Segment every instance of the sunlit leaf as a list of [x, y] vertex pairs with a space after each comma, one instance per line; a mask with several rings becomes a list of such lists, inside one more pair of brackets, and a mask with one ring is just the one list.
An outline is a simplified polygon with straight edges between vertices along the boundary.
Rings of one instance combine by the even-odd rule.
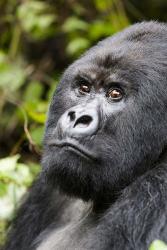
[[67, 48], [67, 52], [72, 55], [75, 54], [80, 53], [87, 49], [89, 47], [90, 43], [88, 39], [84, 38], [75, 38], [77, 39], [73, 39], [68, 45]]
[[24, 195], [26, 191], [26, 187], [22, 186], [23, 187], [19, 187], [11, 183], [8, 186], [8, 190], [7, 195], [1, 198], [0, 201], [0, 219], [9, 219], [12, 215], [14, 211], [15, 207], [16, 204], [20, 204], [18, 202], [23, 195]]
[[33, 82], [28, 83], [28, 85], [24, 93], [24, 101], [27, 102], [32, 103], [38, 101], [39, 101], [39, 100], [41, 96], [43, 91], [43, 87], [41, 83], [36, 81], [31, 81]]
[[2, 88], [4, 90], [10, 91], [14, 91], [21, 87], [24, 83], [26, 77], [26, 73], [20, 61], [10, 62], [7, 60], [7, 56], [3, 55], [5, 54], [0, 53], [0, 88]]
[[108, 8], [112, 6], [113, 2], [112, 0], [108, 1], [109, 0], [94, 0], [95, 4], [97, 8], [98, 9], [102, 11], [108, 10]]
[[4, 196], [5, 194], [6, 196], [7, 190], [7, 185], [4, 183], [0, 182], [0, 198]]
[[37, 145], [41, 145], [42, 143], [44, 132], [44, 126], [40, 126], [34, 129], [32, 129], [30, 130], [31, 136], [33, 140]]
[[85, 21], [81, 20], [76, 17], [70, 17], [67, 19], [66, 20], [63, 26], [63, 30], [66, 32], [72, 32], [76, 30], [87, 30], [88, 26], [88, 25]]
[[154, 242], [150, 245], [149, 250], [167, 250], [167, 245], [163, 242], [159, 240], [154, 240], [156, 241], [152, 241]]
[[6, 178], [7, 182], [9, 182], [10, 181], [15, 183], [16, 184], [20, 185], [24, 184], [28, 185], [32, 181], [32, 177], [30, 173], [30, 171], [27, 165], [19, 163], [18, 164], [18, 160], [20, 157], [19, 155], [15, 155], [15, 156], [5, 158], [0, 160], [0, 181], [4, 181], [4, 183]]
[[9, 218], [12, 214], [16, 205], [18, 204], [18, 202], [23, 195], [31, 184], [33, 180], [33, 176], [32, 173], [29, 168], [30, 167], [25, 164], [19, 163], [18, 161], [20, 157], [19, 155], [15, 155], [15, 156], [5, 158], [0, 160], [0, 197], [1, 195], [0, 204], [0, 219], [2, 219]]
[[96, 21], [90, 25], [89, 32], [89, 37], [93, 40], [98, 40], [98, 39], [112, 35], [114, 32], [112, 25], [112, 23], [101, 21]]
[[41, 166], [39, 162], [38, 164], [34, 162], [29, 162], [28, 165], [33, 177], [36, 177], [38, 174], [41, 168]]
[[51, 85], [51, 86], [47, 94], [47, 98], [50, 103], [50, 101], [51, 99], [55, 90], [58, 83], [58, 81], [54, 81]]
[[44, 113], [39, 113], [28, 110], [30, 111], [28, 113], [31, 118], [35, 121], [39, 123], [44, 124], [46, 120], [46, 114]]
[[20, 157], [19, 155], [15, 155], [15, 156], [5, 158], [0, 160], [0, 170], [1, 174], [3, 172], [13, 171], [15, 169], [17, 162]]
[[24, 107], [26, 111], [28, 116], [33, 120], [38, 123], [44, 124], [46, 120], [46, 115], [48, 107], [48, 103], [47, 102], [37, 101], [35, 103], [35, 101], [24, 102]]

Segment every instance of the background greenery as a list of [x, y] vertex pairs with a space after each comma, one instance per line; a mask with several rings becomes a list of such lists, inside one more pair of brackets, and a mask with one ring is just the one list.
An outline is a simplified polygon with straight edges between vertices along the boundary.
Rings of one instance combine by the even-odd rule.
[[[0, 245], [2, 245], [5, 239], [6, 233], [21, 198], [31, 184], [40, 169], [39, 163], [42, 149], [41, 145], [44, 131], [44, 125], [49, 101], [63, 70], [76, 58], [83, 52], [99, 40], [116, 32], [137, 21], [148, 20], [152, 19], [156, 20], [167, 21], [167, 0], [129, 0], [125, 1], [121, 0], [65, 0], [48, 0], [44, 1], [32, 0], [1, 0], [0, 5], [0, 111], [0, 216]], [[166, 249], [166, 246], [157, 240], [150, 248], [151, 250], [160, 249]]]

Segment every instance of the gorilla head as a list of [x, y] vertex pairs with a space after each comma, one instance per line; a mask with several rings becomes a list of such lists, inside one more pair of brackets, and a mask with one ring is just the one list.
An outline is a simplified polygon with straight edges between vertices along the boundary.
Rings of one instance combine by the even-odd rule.
[[136, 178], [154, 166], [161, 159], [164, 149], [167, 144], [167, 74], [166, 70], [167, 58], [167, 29], [165, 25], [152, 22], [137, 24], [112, 37], [106, 39], [99, 43], [84, 54], [81, 58], [76, 61], [66, 70], [54, 95], [50, 107], [44, 142], [43, 169], [43, 173], [47, 178], [48, 182], [59, 187], [64, 192], [72, 196], [80, 197], [85, 200], [91, 200], [96, 201], [103, 200], [107, 201], [113, 197]]

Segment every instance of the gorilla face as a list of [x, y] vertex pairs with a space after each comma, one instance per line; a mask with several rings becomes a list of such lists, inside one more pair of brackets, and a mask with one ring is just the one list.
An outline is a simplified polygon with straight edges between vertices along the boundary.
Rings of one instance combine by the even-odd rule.
[[167, 96], [166, 92], [167, 80], [166, 66], [167, 56], [165, 51], [167, 38], [166, 27], [151, 22], [147, 23], [137, 24], [112, 37], [108, 38], [96, 45], [70, 66], [65, 72], [51, 102], [44, 142], [43, 169], [43, 173], [47, 178], [48, 182], [58, 187], [67, 194], [79, 197], [85, 200], [96, 200], [102, 199], [107, 201], [136, 178], [154, 166], [154, 163], [160, 159], [167, 141]]

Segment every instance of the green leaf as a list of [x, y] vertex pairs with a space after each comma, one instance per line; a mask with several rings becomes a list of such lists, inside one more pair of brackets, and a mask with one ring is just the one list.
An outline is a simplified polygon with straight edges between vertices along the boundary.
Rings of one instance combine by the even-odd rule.
[[35, 21], [37, 21], [38, 27], [43, 28], [41, 29], [46, 29], [47, 28], [54, 22], [55, 18], [54, 16], [50, 14], [51, 15], [47, 14], [49, 15], [45, 15], [39, 18], [38, 16], [38, 19]]
[[15, 155], [15, 156], [5, 158], [0, 160], [0, 179], [1, 183], [6, 182], [12, 182], [15, 184], [20, 185], [24, 185], [28, 186], [31, 182], [32, 181], [32, 177], [28, 166], [24, 164], [18, 163], [18, 159], [21, 157], [19, 155]]
[[30, 168], [30, 170], [32, 174], [33, 177], [36, 177], [38, 174], [41, 168], [41, 165], [34, 162], [29, 162], [28, 164]]
[[163, 242], [159, 240], [154, 240], [156, 241], [152, 241], [154, 242], [150, 245], [149, 250], [167, 250], [167, 245]]
[[0, 202], [0, 220], [5, 219], [10, 219], [16, 207], [17, 204], [18, 206], [19, 201], [24, 194], [25, 194], [26, 190], [25, 186], [19, 187], [12, 183], [10, 183], [7, 188], [8, 188], [7, 194], [3, 197], [1, 197]]
[[34, 102], [28, 102], [24, 103], [24, 107], [29, 117], [33, 120], [38, 123], [44, 124], [46, 120], [46, 113], [48, 108], [48, 104], [47, 102], [39, 101], [41, 102], [38, 101]]
[[0, 64], [3, 64], [5, 62], [6, 58], [6, 53], [5, 55], [4, 51], [0, 50]]
[[0, 183], [0, 197], [2, 197], [6, 195], [7, 191], [7, 185], [1, 182]]
[[8, 61], [6, 56], [2, 53], [0, 53], [0, 88], [7, 91], [15, 91], [23, 85], [26, 77], [26, 74], [21, 61], [17, 60], [13, 63]]
[[89, 32], [89, 37], [93, 40], [97, 40], [103, 37], [106, 37], [113, 34], [114, 32], [113, 28], [111, 24], [112, 23], [101, 21], [97, 20], [99, 21], [96, 21], [92, 24], [90, 25]]
[[40, 126], [34, 129], [32, 129], [30, 130], [31, 136], [33, 140], [36, 144], [41, 145], [42, 143], [44, 132], [44, 126]]
[[17, 11], [17, 15], [20, 21], [22, 29], [29, 34], [30, 37], [36, 40], [40, 39], [44, 39], [54, 34], [55, 34], [55, 26], [54, 24], [56, 20], [56, 18], [55, 14], [52, 14], [51, 11], [52, 11], [50, 7], [47, 3], [40, 1], [25, 1], [18, 7]]
[[9, 172], [14, 170], [16, 166], [17, 162], [20, 157], [19, 155], [15, 155], [15, 156], [4, 158], [0, 160], [0, 173], [5, 172]]
[[68, 18], [67, 18], [63, 26], [63, 30], [66, 32], [72, 32], [78, 30], [83, 30], [83, 31], [87, 30], [88, 26], [88, 25], [85, 21], [81, 20], [76, 17], [70, 17]]
[[43, 92], [43, 87], [41, 83], [36, 81], [31, 81], [33, 82], [28, 83], [28, 85], [24, 93], [24, 98], [25, 102], [30, 103], [36, 102], [39, 101], [40, 98]]
[[74, 54], [78, 54], [82, 52], [88, 48], [90, 44], [89, 40], [85, 38], [77, 38], [73, 39], [68, 45], [67, 48], [67, 53], [72, 55]]
[[46, 113], [35, 112], [35, 111], [30, 110], [29, 109], [28, 114], [31, 118], [32, 119], [36, 122], [43, 124], [45, 123], [46, 119]]
[[18, 160], [20, 158], [19, 154], [14, 156], [5, 158], [0, 160], [0, 197], [1, 195], [0, 204], [0, 219], [9, 219], [13, 212], [20, 199], [25, 193], [28, 187], [31, 185], [33, 178], [32, 172], [26, 164], [19, 163]]
[[99, 8], [100, 11], [104, 11], [109, 9], [109, 7], [110, 9], [114, 1], [110, 0], [111, 1], [105, 0], [101, 1], [103, 0], [94, 0], [95, 4], [98, 10]]
[[58, 79], [57, 81], [53, 81], [51, 84], [50, 88], [47, 94], [47, 99], [49, 103], [54, 93], [58, 83]]

